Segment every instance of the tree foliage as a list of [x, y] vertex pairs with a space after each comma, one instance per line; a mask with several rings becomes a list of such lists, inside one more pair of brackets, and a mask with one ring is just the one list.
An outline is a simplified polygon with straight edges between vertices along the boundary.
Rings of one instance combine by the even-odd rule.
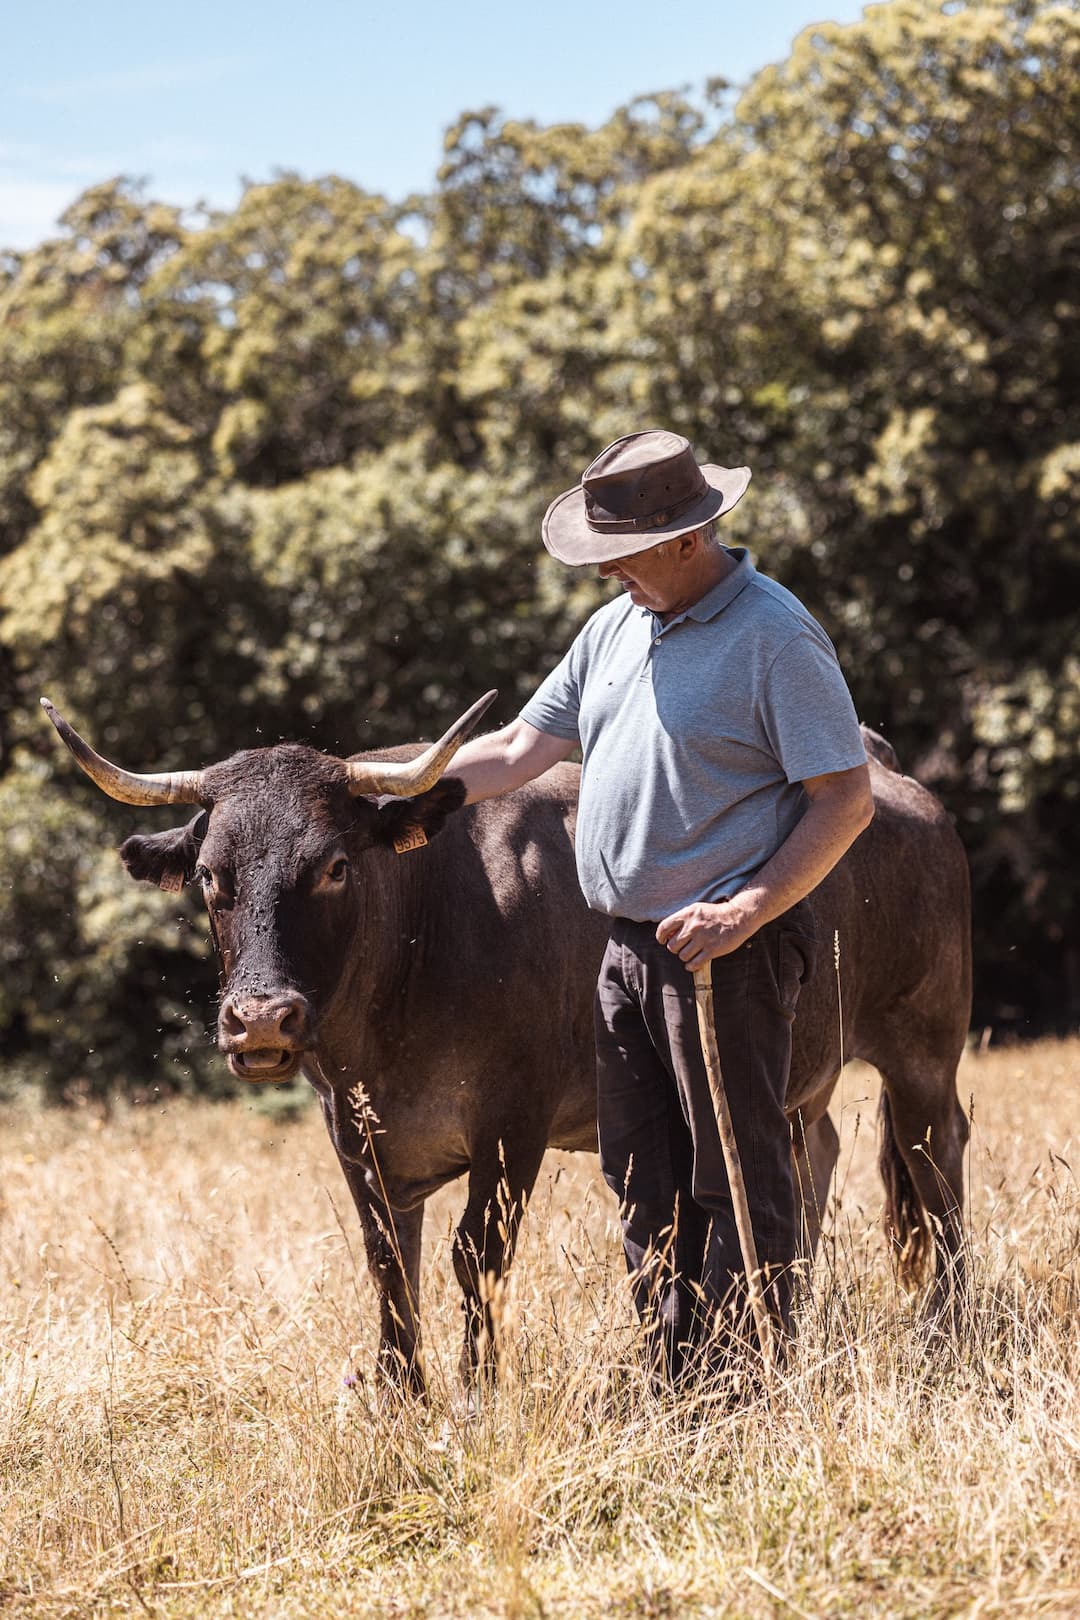
[[35, 713], [44, 690], [104, 749], [135, 768], [187, 767], [286, 734], [344, 752], [428, 733], [490, 683], [509, 717], [603, 593], [597, 580], [552, 566], [537, 542], [543, 508], [605, 441], [646, 423], [685, 431], [704, 457], [752, 464], [756, 481], [725, 532], [810, 603], [836, 639], [861, 712], [944, 797], [968, 845], [975, 885], [978, 1019], [1005, 1028], [1055, 1027], [1080, 1015], [1080, 878], [1070, 857], [1080, 754], [1080, 389], [1080, 12], [1074, 0], [890, 0], [852, 27], [815, 26], [732, 101], [723, 85], [634, 102], [597, 130], [511, 121], [492, 108], [464, 114], [450, 131], [436, 191], [395, 204], [333, 176], [250, 185], [235, 211], [190, 221], [121, 180], [94, 187], [65, 215], [57, 239], [0, 259], [0, 800], [6, 973], [0, 1015], [9, 1050], [48, 1061], [57, 1085], [177, 1073], [180, 1053], [206, 1047], [185, 995], [201, 945], [191, 908], [124, 885], [111, 850], [134, 819], [78, 779]]

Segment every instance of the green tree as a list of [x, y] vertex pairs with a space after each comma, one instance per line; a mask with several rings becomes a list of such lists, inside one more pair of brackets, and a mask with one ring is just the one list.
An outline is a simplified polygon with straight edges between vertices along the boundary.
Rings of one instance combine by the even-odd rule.
[[394, 357], [409, 325], [415, 279], [416, 244], [398, 228], [398, 210], [337, 176], [309, 181], [287, 174], [266, 185], [249, 185], [234, 213], [215, 215], [205, 230], [193, 233], [145, 289], [147, 320], [141, 343], [141, 369], [156, 382], [175, 414], [211, 439], [220, 474], [245, 484], [270, 487], [390, 443], [401, 429], [403, 413]]
[[307, 716], [319, 742], [345, 753], [410, 738], [419, 723], [430, 736], [491, 684], [500, 686], [502, 718], [510, 718], [532, 685], [537, 667], [551, 662], [577, 619], [547, 562], [538, 557], [534, 536], [544, 501], [523, 464], [512, 479], [497, 480], [481, 472], [465, 474], [451, 462], [430, 466], [423, 441], [413, 438], [380, 456], [251, 497], [251, 570], [276, 593], [289, 626], [268, 657], [262, 689]]
[[123, 1087], [149, 1094], [153, 1086], [214, 1092], [225, 1085], [205, 1034], [215, 980], [204, 923], [189, 903], [134, 886], [121, 868], [113, 847], [135, 823], [119, 806], [88, 803], [63, 771], [52, 780], [43, 760], [21, 762], [0, 780], [0, 1023], [7, 1058], [25, 1057], [42, 1076], [52, 1097], [105, 1096]]
[[136, 889], [119, 866], [115, 848], [138, 823], [136, 815], [104, 799], [61, 752], [43, 724], [37, 699], [48, 694], [103, 750], [141, 770], [175, 758], [197, 765], [250, 740], [250, 724], [236, 699], [257, 688], [273, 610], [248, 570], [246, 532], [227, 496], [207, 478], [190, 431], [168, 416], [153, 389], [133, 382], [108, 403], [71, 410], [28, 484], [40, 521], [0, 563], [0, 637], [8, 659], [12, 696], [6, 717], [11, 740], [10, 768], [0, 780], [0, 821], [6, 831], [0, 869], [0, 948], [8, 964], [0, 1017], [9, 1052], [35, 1052], [45, 1064], [50, 1086], [105, 1091], [123, 1076], [135, 1083], [205, 1081], [213, 981], [197, 904]]
[[0, 552], [18, 545], [37, 515], [28, 487], [30, 477], [71, 410], [108, 400], [125, 377], [124, 348], [140, 319], [139, 293], [147, 277], [174, 252], [182, 236], [177, 210], [144, 201], [138, 188], [119, 179], [89, 189], [61, 216], [62, 235], [25, 254], [9, 254], [0, 259]]
[[43, 689], [92, 727], [97, 737], [144, 761], [160, 753], [166, 727], [168, 747], [191, 753], [232, 750], [244, 726], [227, 694], [242, 694], [257, 681], [266, 640], [274, 635], [274, 618], [249, 572], [241, 504], [209, 478], [191, 432], [165, 413], [159, 396], [144, 384], [132, 383], [107, 404], [73, 410], [30, 481], [30, 493], [43, 516], [21, 545], [0, 562], [0, 637], [14, 666], [16, 707], [10, 722], [15, 737], [38, 749], [45, 739], [35, 705]]

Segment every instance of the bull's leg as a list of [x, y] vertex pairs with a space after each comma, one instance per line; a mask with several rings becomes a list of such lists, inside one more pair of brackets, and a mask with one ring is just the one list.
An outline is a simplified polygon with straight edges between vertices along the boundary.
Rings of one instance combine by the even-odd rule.
[[471, 1388], [480, 1372], [495, 1376], [498, 1346], [497, 1289], [511, 1264], [520, 1221], [540, 1167], [546, 1144], [546, 1131], [540, 1127], [525, 1140], [486, 1142], [473, 1150], [466, 1207], [455, 1235], [453, 1255], [455, 1271], [464, 1296], [465, 1329], [460, 1371], [464, 1385]]
[[321, 1099], [327, 1127], [361, 1222], [369, 1271], [377, 1293], [380, 1315], [380, 1329], [377, 1370], [380, 1380], [422, 1397], [425, 1392], [420, 1336], [419, 1283], [423, 1204], [409, 1211], [392, 1210], [370, 1185], [364, 1153], [365, 1145], [350, 1112], [333, 1097]]
[[889, 1221], [901, 1249], [901, 1273], [917, 1279], [923, 1259], [934, 1258], [934, 1281], [927, 1307], [933, 1315], [959, 1319], [965, 1280], [963, 1234], [964, 1152], [970, 1130], [956, 1094], [955, 1063], [927, 1063], [916, 1070], [908, 1064], [910, 1046], [900, 1060], [892, 1059], [881, 1069], [884, 1085], [881, 1108], [882, 1136], [879, 1162], [887, 1193]]
[[792, 1149], [794, 1181], [801, 1208], [797, 1215], [798, 1258], [806, 1264], [806, 1270], [812, 1264], [821, 1235], [821, 1226], [839, 1153], [839, 1135], [827, 1111], [810, 1124], [804, 1124], [801, 1111], [794, 1120]]
[[409, 1211], [387, 1211], [385, 1204], [371, 1200], [364, 1204], [357, 1198], [369, 1268], [376, 1289], [380, 1312], [380, 1332], [376, 1371], [381, 1381], [422, 1397], [425, 1393], [419, 1310], [419, 1280], [423, 1205]]

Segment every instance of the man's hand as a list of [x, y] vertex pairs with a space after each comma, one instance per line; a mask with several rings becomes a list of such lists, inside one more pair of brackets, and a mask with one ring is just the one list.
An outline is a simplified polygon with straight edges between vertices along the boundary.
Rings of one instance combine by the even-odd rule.
[[680, 909], [660, 922], [656, 930], [656, 939], [680, 958], [691, 972], [714, 958], [732, 953], [750, 938], [761, 924], [742, 901], [741, 894], [730, 901], [718, 903], [696, 902]]

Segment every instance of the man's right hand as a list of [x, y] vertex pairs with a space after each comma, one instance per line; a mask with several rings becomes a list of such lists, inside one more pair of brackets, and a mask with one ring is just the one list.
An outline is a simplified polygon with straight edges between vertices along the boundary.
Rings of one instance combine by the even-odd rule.
[[656, 928], [656, 939], [674, 953], [693, 971], [715, 958], [735, 951], [755, 933], [761, 924], [752, 912], [740, 907], [737, 895], [733, 900], [714, 903], [699, 901], [684, 907], [662, 920]]

